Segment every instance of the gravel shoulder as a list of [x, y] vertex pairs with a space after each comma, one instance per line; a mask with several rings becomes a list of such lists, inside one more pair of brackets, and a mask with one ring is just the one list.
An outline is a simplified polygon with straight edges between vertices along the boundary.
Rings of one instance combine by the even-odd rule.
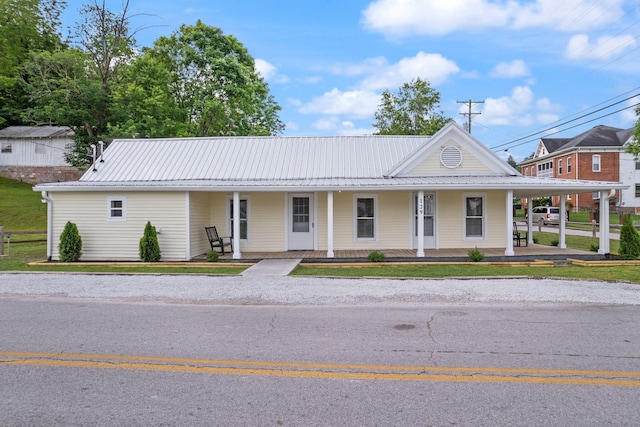
[[627, 283], [557, 279], [497, 279], [493, 278], [453, 279], [400, 279], [288, 277], [198, 276], [176, 275], [119, 275], [95, 274], [6, 273], [0, 273], [0, 298], [29, 297], [43, 297], [145, 302], [251, 305], [362, 305], [398, 303], [407, 304], [446, 303], [539, 303], [640, 305], [640, 285]]

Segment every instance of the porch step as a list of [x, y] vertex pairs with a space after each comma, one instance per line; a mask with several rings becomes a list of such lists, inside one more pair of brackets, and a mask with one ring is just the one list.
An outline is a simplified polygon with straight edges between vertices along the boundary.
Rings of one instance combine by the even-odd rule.
[[293, 271], [302, 260], [303, 259], [265, 259], [245, 270], [242, 274], [244, 276], [251, 276], [255, 277], [266, 276], [286, 276]]

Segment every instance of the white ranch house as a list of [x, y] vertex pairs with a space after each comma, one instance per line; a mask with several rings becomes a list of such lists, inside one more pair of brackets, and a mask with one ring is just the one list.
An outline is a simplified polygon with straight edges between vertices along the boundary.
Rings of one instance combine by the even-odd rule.
[[[48, 259], [58, 260], [59, 236], [68, 220], [77, 225], [83, 240], [82, 260], [138, 260], [138, 243], [148, 220], [156, 227], [163, 260], [190, 260], [211, 250], [204, 228], [215, 225], [222, 236], [233, 236], [233, 259], [241, 259], [243, 252], [323, 251], [331, 259], [336, 250], [369, 250], [412, 249], [417, 257], [425, 257], [425, 250], [452, 248], [503, 248], [506, 256], [514, 256], [512, 199], [599, 191], [604, 201], [612, 190], [625, 188], [624, 184], [613, 182], [564, 180], [523, 176], [456, 124], [451, 122], [433, 136], [227, 137], [115, 140], [78, 181], [37, 185], [33, 190], [42, 192], [43, 200], [48, 203]], [[600, 253], [609, 253], [608, 204], [602, 204]], [[560, 217], [560, 248], [564, 248], [564, 216]]]

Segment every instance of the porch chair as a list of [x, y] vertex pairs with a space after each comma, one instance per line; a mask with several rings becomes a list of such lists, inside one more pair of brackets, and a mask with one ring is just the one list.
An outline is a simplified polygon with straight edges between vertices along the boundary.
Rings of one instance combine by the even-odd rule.
[[[231, 252], [233, 251], [233, 245], [231, 236], [220, 237], [215, 226], [210, 227], [204, 227], [212, 250], [216, 251], [216, 248], [220, 248], [222, 255], [225, 255], [225, 246], [230, 246]], [[226, 238], [229, 241], [225, 241]]]
[[514, 243], [515, 241], [517, 247], [521, 246], [522, 241], [524, 241], [526, 247], [527, 245], [528, 247], [528, 231], [524, 230], [518, 230], [517, 224], [514, 220], [513, 225], [513, 235]]

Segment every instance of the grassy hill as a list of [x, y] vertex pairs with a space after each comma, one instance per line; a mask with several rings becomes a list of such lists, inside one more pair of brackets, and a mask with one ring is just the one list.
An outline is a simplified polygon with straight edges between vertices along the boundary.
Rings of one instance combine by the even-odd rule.
[[47, 206], [41, 202], [41, 194], [32, 190], [32, 185], [22, 182], [0, 177], [0, 226], [4, 227], [5, 231], [42, 231], [47, 229]]

